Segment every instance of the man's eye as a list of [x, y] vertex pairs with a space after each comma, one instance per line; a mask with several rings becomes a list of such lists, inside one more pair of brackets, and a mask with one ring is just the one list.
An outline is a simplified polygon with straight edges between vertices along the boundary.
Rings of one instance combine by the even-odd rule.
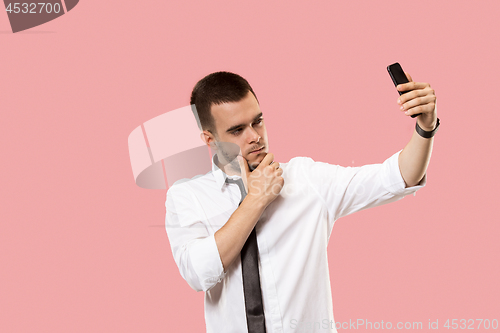
[[241, 130], [236, 130], [232, 132], [232, 135], [236, 135], [235, 136], [239, 134]]

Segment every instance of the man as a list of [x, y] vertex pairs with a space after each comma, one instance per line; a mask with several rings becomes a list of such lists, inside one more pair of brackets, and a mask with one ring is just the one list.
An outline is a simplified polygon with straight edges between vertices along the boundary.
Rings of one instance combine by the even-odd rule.
[[166, 202], [166, 228], [175, 260], [183, 277], [194, 290], [205, 291], [205, 318], [208, 332], [335, 332], [327, 255], [327, 245], [335, 221], [339, 218], [357, 211], [395, 201], [423, 187], [426, 182], [426, 170], [430, 159], [434, 134], [438, 124], [435, 95], [429, 84], [415, 82], [407, 75], [410, 82], [396, 87], [400, 91], [410, 91], [400, 96], [398, 102], [406, 115], [422, 113], [417, 119], [418, 125], [410, 141], [402, 151], [396, 153], [381, 164], [366, 165], [361, 167], [343, 167], [315, 161], [306, 157], [296, 157], [285, 163], [274, 162], [274, 155], [270, 151], [266, 128], [256, 95], [246, 80], [240, 76], [229, 72], [215, 72], [200, 80], [193, 89], [191, 100], [205, 143], [215, 151], [212, 161], [212, 171], [185, 181], [179, 181], [168, 190]]

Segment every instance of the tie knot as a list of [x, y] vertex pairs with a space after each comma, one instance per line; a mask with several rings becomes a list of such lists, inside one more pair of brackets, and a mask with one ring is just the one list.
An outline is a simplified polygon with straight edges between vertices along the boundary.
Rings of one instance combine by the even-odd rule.
[[244, 185], [243, 180], [242, 178], [236, 179], [234, 179], [226, 178], [226, 183], [234, 183], [238, 185], [241, 193], [241, 199], [240, 203], [245, 198], [246, 194], [247, 194]]
[[227, 183], [242, 183], [242, 178], [232, 179], [227, 177], [226, 180]]

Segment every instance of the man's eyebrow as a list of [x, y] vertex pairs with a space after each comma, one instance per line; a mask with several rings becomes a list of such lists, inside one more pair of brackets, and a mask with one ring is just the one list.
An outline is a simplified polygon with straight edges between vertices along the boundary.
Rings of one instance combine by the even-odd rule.
[[[230, 132], [237, 129], [241, 127], [243, 127], [246, 125], [244, 124], [237, 124], [239, 125], [235, 125], [226, 130], [226, 132]], [[257, 121], [261, 116], [262, 118], [263, 113], [261, 111], [253, 120], [253, 122]]]

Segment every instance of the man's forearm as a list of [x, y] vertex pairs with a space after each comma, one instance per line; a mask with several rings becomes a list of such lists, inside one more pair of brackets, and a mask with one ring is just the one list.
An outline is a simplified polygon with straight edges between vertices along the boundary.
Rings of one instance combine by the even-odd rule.
[[219, 229], [214, 235], [217, 246], [224, 270], [225, 271], [240, 253], [242, 248], [255, 225], [266, 207], [258, 201], [249, 196], [247, 196], [241, 203], [240, 205], [234, 212], [224, 226]]
[[[411, 140], [401, 152], [398, 159], [400, 171], [407, 187], [415, 186], [421, 181], [426, 172], [431, 156], [434, 137], [430, 138], [424, 138], [421, 136], [414, 130]], [[427, 131], [433, 130], [428, 128], [422, 128]]]
[[[418, 115], [417, 120], [419, 127], [428, 132], [433, 131], [437, 123], [437, 106], [435, 92], [428, 83], [422, 82], [414, 82], [409, 74], [405, 72], [409, 82], [397, 86], [398, 91], [405, 92], [398, 99], [401, 111], [405, 112], [406, 116]], [[421, 136], [414, 130], [411, 140], [401, 152], [398, 159], [400, 171], [407, 187], [415, 186], [420, 183], [426, 172], [431, 156], [434, 138], [425, 138]]]

